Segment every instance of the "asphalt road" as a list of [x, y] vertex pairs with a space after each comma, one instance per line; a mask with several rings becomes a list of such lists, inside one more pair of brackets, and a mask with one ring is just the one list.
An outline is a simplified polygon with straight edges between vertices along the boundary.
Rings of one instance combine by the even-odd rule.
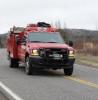
[[35, 75], [27, 76], [25, 73], [24, 69], [22, 68], [17, 69], [9, 68], [8, 63], [8, 61], [6, 55], [6, 50], [2, 49], [1, 51], [0, 49], [0, 82], [4, 83], [7, 87], [11, 89], [14, 93], [25, 100], [98, 100], [98, 69], [87, 67], [88, 66], [75, 65], [75, 69], [73, 75], [70, 77], [65, 77], [62, 70], [56, 71], [40, 71]]
[[0, 100], [8, 100], [4, 95], [0, 92]]

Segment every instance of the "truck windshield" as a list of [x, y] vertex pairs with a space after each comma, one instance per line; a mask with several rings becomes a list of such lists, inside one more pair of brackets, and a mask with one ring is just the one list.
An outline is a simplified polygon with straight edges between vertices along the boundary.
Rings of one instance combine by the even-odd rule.
[[28, 40], [28, 41], [33, 42], [39, 42], [52, 43], [64, 43], [64, 41], [60, 35], [60, 33], [58, 32], [49, 33], [47, 32], [32, 32], [34, 33], [29, 33]]

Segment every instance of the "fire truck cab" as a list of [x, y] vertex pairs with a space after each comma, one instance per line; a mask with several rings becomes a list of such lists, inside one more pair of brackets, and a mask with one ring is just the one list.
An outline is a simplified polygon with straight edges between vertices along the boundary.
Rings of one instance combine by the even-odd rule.
[[28, 24], [26, 28], [20, 27], [14, 27], [10, 29], [7, 40], [7, 49], [9, 61], [10, 62], [9, 64], [11, 68], [18, 67], [19, 67], [19, 63], [22, 62], [25, 64], [25, 70], [27, 75], [29, 75], [33, 74], [36, 70], [43, 69], [54, 69], [52, 70], [60, 69], [64, 69], [64, 74], [69, 76], [72, 75], [73, 71], [73, 66], [75, 61], [75, 57], [74, 55], [75, 51], [73, 48], [66, 44], [65, 43], [60, 34], [56, 28], [51, 27], [51, 25], [43, 22], [40, 22], [36, 24]]

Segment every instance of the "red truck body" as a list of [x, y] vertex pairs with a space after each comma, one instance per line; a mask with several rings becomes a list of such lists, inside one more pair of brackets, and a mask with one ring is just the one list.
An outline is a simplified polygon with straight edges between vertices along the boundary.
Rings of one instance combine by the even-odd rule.
[[19, 27], [15, 27], [11, 28], [8, 35], [7, 44], [7, 50], [10, 63], [10, 67], [19, 67], [19, 62], [24, 62], [26, 66], [25, 65], [26, 72], [28, 75], [32, 74], [35, 69], [40, 69], [38, 68], [45, 69], [62, 69], [63, 67], [65, 75], [71, 75], [73, 71], [73, 65], [75, 60], [74, 53], [74, 49], [68, 45], [66, 44], [65, 44], [58, 31], [56, 28], [50, 27], [52, 26], [46, 23], [41, 22], [37, 24], [30, 24], [25, 28]]

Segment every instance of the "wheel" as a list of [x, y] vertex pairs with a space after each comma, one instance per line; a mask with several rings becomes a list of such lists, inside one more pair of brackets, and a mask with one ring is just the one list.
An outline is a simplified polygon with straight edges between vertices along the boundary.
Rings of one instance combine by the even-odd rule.
[[32, 75], [34, 70], [34, 68], [32, 66], [32, 61], [31, 63], [29, 57], [26, 58], [26, 63], [25, 70], [27, 75]]
[[10, 53], [7, 54], [7, 59], [10, 60]]
[[68, 76], [71, 76], [73, 73], [73, 65], [69, 68], [64, 69], [64, 74]]
[[18, 68], [19, 66], [18, 60], [11, 58], [9, 60], [9, 67], [12, 68]]

